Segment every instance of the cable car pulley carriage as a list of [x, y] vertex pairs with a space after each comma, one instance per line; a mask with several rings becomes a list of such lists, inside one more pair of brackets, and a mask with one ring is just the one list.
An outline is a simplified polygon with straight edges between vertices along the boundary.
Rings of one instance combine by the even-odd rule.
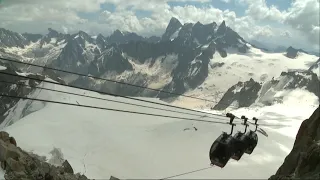
[[223, 168], [227, 163], [230, 159], [234, 152], [234, 147], [233, 143], [234, 139], [232, 136], [233, 130], [236, 125], [236, 124], [232, 123], [235, 118], [235, 116], [233, 114], [229, 113], [228, 112], [226, 116], [230, 118], [230, 122], [229, 123], [231, 126], [231, 130], [230, 134], [228, 134], [225, 132], [222, 133], [213, 143], [211, 147], [209, 152], [209, 156], [211, 163], [211, 165], [215, 165], [220, 167]]

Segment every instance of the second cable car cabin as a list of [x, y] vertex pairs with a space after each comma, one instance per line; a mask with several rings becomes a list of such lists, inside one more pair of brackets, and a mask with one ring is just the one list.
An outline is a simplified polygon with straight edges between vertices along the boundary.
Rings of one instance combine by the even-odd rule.
[[225, 132], [222, 133], [214, 142], [211, 147], [209, 152], [209, 156], [211, 163], [211, 165], [215, 165], [222, 168], [225, 166], [230, 159], [231, 157], [234, 153], [234, 139], [232, 136], [233, 129], [235, 125], [235, 124], [232, 123], [235, 117], [235, 116], [229, 113], [228, 112], [227, 117], [230, 117], [230, 123], [228, 124], [232, 125], [231, 133], [229, 134], [228, 134]]
[[241, 132], [236, 133], [233, 137], [234, 139], [233, 146], [234, 144], [234, 152], [231, 158], [238, 161], [238, 159], [239, 161], [249, 146], [250, 141], [250, 137], [248, 135], [247, 137], [246, 131], [248, 126], [247, 121], [249, 119], [244, 116], [243, 116], [240, 118], [244, 120], [243, 126], [244, 124], [245, 126], [245, 131], [243, 133]]
[[257, 123], [258, 119], [254, 117], [253, 120], [255, 121], [255, 125], [256, 125], [255, 131], [251, 131], [251, 130], [245, 135], [248, 137], [247, 142], [248, 142], [248, 146], [245, 152], [245, 153], [250, 154], [251, 154], [257, 145], [258, 141], [258, 136], [256, 132], [257, 130], [257, 125], [258, 127]]

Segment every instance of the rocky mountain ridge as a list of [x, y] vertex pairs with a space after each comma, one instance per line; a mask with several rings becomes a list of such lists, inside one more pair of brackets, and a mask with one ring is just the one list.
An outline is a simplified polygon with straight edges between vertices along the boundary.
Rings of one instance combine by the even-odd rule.
[[63, 161], [62, 166], [57, 167], [46, 162], [40, 157], [34, 154], [27, 153], [18, 147], [13, 137], [10, 137], [8, 133], [2, 131], [0, 134], [0, 157], [1, 167], [5, 172], [4, 176], [6, 180], [12, 180], [21, 179], [28, 180], [35, 179], [58, 180], [88, 180], [87, 177], [78, 173], [75, 175], [71, 166], [67, 160]]
[[297, 71], [282, 72], [280, 76], [269, 81], [262, 83], [257, 82], [252, 79], [248, 81], [244, 82], [239, 82], [235, 85], [229, 88], [217, 105], [214, 106], [213, 109], [218, 110], [223, 110], [230, 106], [243, 107], [248, 107], [255, 103], [259, 103], [265, 106], [271, 105], [277, 102], [277, 103], [282, 102], [282, 96], [276, 97], [277, 92], [287, 90], [304, 89], [312, 93], [317, 96], [320, 104], [320, 81], [317, 75], [311, 71], [299, 71], [295, 70]]
[[[207, 79], [209, 71], [213, 71], [214, 58], [225, 58], [234, 54], [246, 55], [250, 49], [251, 45], [223, 22], [219, 25], [214, 22], [207, 24], [202, 24], [199, 22], [182, 24], [177, 18], [172, 18], [161, 38], [154, 37], [146, 38], [138, 35], [134, 33], [124, 32], [117, 30], [111, 35], [106, 37], [100, 34], [95, 37], [89, 36], [86, 32], [80, 31], [74, 34], [65, 34], [49, 28], [49, 32], [45, 36], [34, 34], [25, 33], [21, 35], [4, 29], [1, 37], [8, 38], [4, 43], [0, 44], [0, 56], [5, 57], [24, 60], [35, 64], [48, 66], [59, 69], [108, 79], [141, 86], [182, 94], [198, 87]], [[156, 97], [162, 100], [176, 98], [177, 96], [141, 88], [84, 77], [81, 77], [55, 71], [50, 71], [67, 83], [77, 86], [102, 91], [109, 93], [133, 96]], [[15, 64], [18, 68], [28, 72], [37, 73], [45, 73], [43, 69]], [[300, 51], [291, 47], [285, 55], [290, 58], [297, 58]], [[229, 92], [220, 102], [229, 101], [226, 97], [234, 94]], [[315, 73], [317, 64], [314, 64], [310, 68]], [[255, 95], [247, 93], [246, 94], [254, 99]], [[225, 104], [219, 108], [218, 109], [224, 108]]]
[[[0, 66], [6, 69], [0, 69], [0, 90], [2, 94], [14, 96], [25, 97], [29, 95], [36, 90], [35, 86], [39, 85], [43, 79], [48, 78], [55, 80], [58, 82], [65, 84], [65, 82], [55, 74], [49, 71], [46, 71], [42, 74], [27, 74], [23, 73], [15, 66], [11, 63], [3, 62], [0, 59]], [[10, 116], [11, 112], [14, 112], [15, 108], [18, 108], [17, 103], [20, 99], [9, 98], [0, 96], [0, 121], [1, 127], [3, 127], [12, 124], [15, 119]], [[18, 107], [20, 108], [24, 108], [22, 115], [16, 115], [19, 119], [31, 113], [28, 109], [28, 104], [24, 107]], [[23, 78], [24, 77], [29, 77], [39, 79], [39, 81], [34, 80], [30, 80]], [[22, 76], [23, 77], [14, 76], [1, 73], [7, 73]]]
[[295, 140], [293, 148], [289, 154], [285, 159], [284, 162], [275, 174], [268, 179], [273, 180], [304, 179], [320, 179], [320, 142], [319, 144], [320, 138], [320, 105], [309, 118], [303, 121], [300, 127]]
[[[226, 26], [224, 20], [219, 26], [215, 22], [205, 25], [198, 22], [194, 24], [188, 23], [182, 25], [176, 18], [172, 18], [166, 30], [161, 39], [156, 37], [144, 38], [133, 33], [122, 32], [117, 29], [110, 37], [105, 37], [100, 34], [96, 37], [92, 37], [82, 31], [72, 35], [60, 33], [50, 28], [49, 33], [44, 36], [29, 34], [18, 35], [14, 33], [9, 33], [14, 39], [21, 38], [21, 43], [11, 40], [16, 43], [7, 43], [0, 46], [2, 56], [17, 58], [17, 54], [21, 54], [20, 58], [28, 60], [36, 64], [45, 65], [64, 70], [97, 76], [124, 82], [160, 88], [166, 91], [170, 91], [176, 93], [183, 93], [198, 86], [205, 80], [208, 75], [208, 67], [209, 61], [216, 52], [222, 57], [228, 56], [227, 49], [231, 48], [238, 52], [245, 53], [249, 48], [246, 41], [230, 28]], [[61, 73], [56, 72], [66, 82], [99, 90], [105, 90], [99, 88], [108, 86], [110, 83], [102, 82], [98, 82], [94, 80], [80, 77], [74, 77], [70, 78], [66, 73]], [[154, 97], [167, 98], [172, 96], [165, 94], [160, 94], [131, 87], [127, 86], [123, 93], [138, 96], [150, 96]], [[114, 83], [116, 87], [107, 89], [108, 93], [114, 93], [123, 86]], [[14, 46], [23, 48], [20, 51], [12, 50], [13, 45]], [[154, 73], [149, 73], [147, 68], [154, 69]], [[28, 67], [28, 71], [33, 70]], [[38, 68], [36, 71], [40, 73]]]

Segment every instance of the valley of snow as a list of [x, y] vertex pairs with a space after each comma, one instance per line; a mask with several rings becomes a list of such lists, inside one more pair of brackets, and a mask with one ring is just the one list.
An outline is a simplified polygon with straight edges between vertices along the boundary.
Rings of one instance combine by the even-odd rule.
[[[8, 132], [11, 136], [15, 137], [18, 145], [24, 150], [51, 158], [50, 152], [55, 147], [61, 149], [64, 158], [68, 160], [75, 171], [85, 174], [88, 178], [107, 179], [112, 175], [124, 179], [158, 179], [199, 169], [209, 167], [209, 149], [214, 140], [224, 131], [230, 132], [230, 126], [222, 124], [214, 124], [132, 114], [47, 103], [25, 100], [19, 100], [17, 107], [13, 107], [5, 122], [10, 125], [10, 117], [17, 122], [2, 129]], [[258, 133], [259, 141], [257, 147], [250, 156], [245, 154], [240, 161], [230, 160], [224, 169], [214, 167], [203, 171], [177, 177], [174, 179], [266, 179], [276, 172], [293, 146], [295, 135], [302, 121], [310, 116], [317, 106], [317, 97], [310, 93], [302, 92], [305, 90], [296, 90], [291, 92], [291, 96], [284, 99], [284, 103], [262, 108], [242, 108], [232, 112], [238, 116], [245, 115], [250, 118], [255, 117], [270, 121], [258, 121], [263, 124], [284, 124], [291, 125], [291, 127], [261, 127], [269, 134], [268, 138]], [[191, 118], [227, 122], [227, 118], [212, 118], [197, 116], [176, 113], [131, 106], [112, 102], [92, 99], [43, 90], [37, 90], [28, 97], [78, 104], [97, 106], [101, 107], [152, 113]], [[220, 60], [230, 64], [242, 57], [243, 67], [232, 66], [235, 70], [225, 75], [231, 77], [235, 82], [239, 80], [240, 76], [245, 75], [245, 68], [254, 69], [254, 65], [248, 62], [243, 55], [230, 55], [230, 59]], [[43, 83], [39, 86], [53, 89], [134, 103], [141, 104], [141, 102], [114, 97], [106, 96], [99, 94], [46, 83]], [[36, 111], [19, 120], [19, 117], [25, 104], [29, 105], [30, 111]], [[261, 69], [256, 69], [254, 76], [259, 77], [266, 72]], [[267, 78], [278, 75], [277, 68]], [[207, 83], [213, 81], [220, 81], [208, 76]], [[243, 126], [237, 125], [235, 130], [244, 130]], [[300, 66], [310, 60], [296, 63]], [[299, 67], [293, 63], [287, 63], [292, 64], [290, 68]], [[221, 80], [221, 88], [227, 88]], [[181, 100], [185, 105], [190, 102]], [[159, 106], [145, 103], [143, 105]], [[187, 127], [192, 130], [184, 131]], [[281, 66], [278, 62], [275, 67]], [[223, 69], [216, 71], [222, 73]], [[192, 127], [198, 128], [196, 132]], [[225, 83], [235, 83], [230, 81]], [[210, 112], [214, 111], [204, 110]]]
[[[293, 70], [308, 70], [312, 64], [314, 64], [320, 57], [299, 52], [297, 59], [292, 59], [285, 56], [285, 53], [268, 53], [256, 48], [250, 47], [247, 53], [240, 53], [230, 48], [227, 51], [229, 56], [223, 58], [217, 53], [215, 53], [209, 64], [209, 74], [204, 83], [195, 89], [184, 94], [187, 95], [205, 99], [209, 99], [218, 102], [229, 88], [240, 81], [244, 82], [250, 80], [250, 77], [257, 82], [265, 82], [280, 76], [281, 72]], [[176, 105], [192, 108], [203, 107], [213, 107], [216, 103], [206, 102], [200, 100], [183, 97], [181, 96], [173, 103]], [[315, 73], [319, 76], [319, 72]]]

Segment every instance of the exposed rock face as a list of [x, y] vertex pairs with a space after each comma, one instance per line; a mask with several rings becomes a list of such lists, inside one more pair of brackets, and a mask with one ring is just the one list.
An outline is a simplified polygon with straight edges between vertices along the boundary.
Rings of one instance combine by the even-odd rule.
[[170, 40], [170, 38], [174, 33], [178, 31], [178, 29], [182, 27], [182, 25], [178, 19], [173, 17], [172, 17], [167, 27], [165, 32], [162, 36], [162, 39], [163, 41]]
[[282, 72], [280, 76], [280, 77], [264, 83], [261, 89], [258, 102], [263, 104], [266, 105], [270, 105], [274, 103], [275, 102], [279, 102], [283, 101], [282, 96], [280, 96], [276, 98], [269, 98], [271, 97], [275, 97], [276, 93], [280, 91], [288, 90], [289, 91], [299, 89], [303, 89], [308, 91], [312, 93], [317, 96], [318, 96], [320, 103], [320, 88], [319, 84], [320, 82], [316, 74], [310, 71], [298, 72], [300, 71], [293, 71], [289, 72]]
[[0, 132], [0, 155], [1, 167], [5, 172], [5, 180], [15, 180], [19, 179], [28, 180], [85, 180], [89, 179], [86, 176], [78, 174], [74, 174], [71, 166], [68, 161], [64, 161], [63, 165], [57, 167], [49, 164], [49, 163], [42, 161], [35, 155], [29, 154], [10, 142], [10, 138], [12, 139], [7, 132]]
[[251, 105], [256, 102], [265, 105], [271, 105], [276, 102], [283, 102], [283, 95], [275, 97], [276, 93], [282, 91], [288, 91], [299, 89], [303, 89], [308, 91], [312, 93], [318, 97], [320, 103], [320, 82], [316, 74], [311, 71], [291, 71], [289, 72], [282, 72], [278, 78], [260, 84], [252, 79], [246, 82], [239, 82], [235, 85], [228, 89], [228, 90], [223, 97], [219, 102], [213, 109], [218, 110], [222, 110], [230, 106], [231, 104], [236, 102], [238, 107], [247, 107]]
[[286, 52], [286, 56], [290, 58], [296, 58], [298, 54], [298, 50], [290, 46], [287, 50]]
[[283, 164], [278, 170], [275, 175], [271, 176], [268, 180], [293, 179], [320, 179], [320, 105], [308, 120], [303, 121], [297, 134], [295, 142], [292, 150], [289, 154], [285, 159]]
[[[241, 53], [245, 53], [249, 48], [245, 40], [223, 22], [219, 25], [214, 22], [207, 24], [195, 23], [188, 23], [182, 24], [177, 18], [172, 18], [169, 23], [162, 37], [152, 37], [146, 38], [130, 32], [122, 32], [117, 30], [107, 38], [100, 34], [96, 37], [92, 37], [88, 34], [82, 31], [74, 34], [65, 34], [49, 28], [49, 33], [43, 36], [35, 34], [20, 34], [4, 30], [0, 30], [0, 41], [9, 43], [0, 44], [0, 50], [7, 56], [13, 57], [17, 56], [6, 49], [16, 46], [23, 47], [32, 43], [33, 49], [24, 51], [23, 56], [34, 59], [32, 63], [78, 73], [91, 75], [124, 82], [141, 86], [145, 86], [181, 94], [202, 84], [208, 75], [208, 67], [209, 61], [213, 58], [215, 53], [219, 54], [223, 57], [227, 57], [229, 48]], [[112, 90], [122, 89], [123, 85], [114, 83], [112, 84], [76, 76], [72, 77], [66, 73], [56, 71], [55, 73], [65, 81], [74, 85], [97, 90], [104, 91], [110, 93], [119, 93]], [[163, 99], [178, 97], [163, 93], [147, 91], [143, 89], [126, 86], [124, 91], [120, 92], [126, 95], [156, 97]], [[41, 73], [42, 69], [25, 66], [24, 69], [29, 72], [37, 73]], [[151, 73], [148, 68], [153, 69]], [[15, 59], [20, 59], [23, 57], [18, 57]], [[50, 75], [54, 72], [48, 72]]]
[[27, 42], [26, 38], [21, 35], [21, 34], [14, 32], [1, 28], [0, 29], [0, 47], [17, 47], [24, 48], [26, 44], [27, 46]]
[[281, 77], [283, 77], [290, 78], [291, 80], [286, 87], [286, 89], [304, 88], [318, 96], [320, 99], [320, 89], [319, 85], [320, 81], [318, 79], [317, 75], [314, 73], [309, 71], [301, 72], [297, 72], [291, 71], [293, 72], [283, 72], [281, 73]]
[[[27, 95], [35, 89], [31, 88], [25, 87], [6, 83], [0, 83], [0, 91], [4, 94], [8, 95], [9, 94], [15, 96], [21, 96], [23, 97]], [[7, 115], [6, 112], [16, 104], [19, 100], [20, 99], [16, 99], [5, 97], [0, 97], [0, 124], [4, 120]], [[21, 83], [23, 84], [28, 83], [32, 83], [36, 84], [40, 82], [38, 82], [31, 80], [29, 81], [25, 79], [13, 76], [6, 75], [4, 74], [0, 74], [0, 81], [10, 82], [15, 83]], [[15, 67], [10, 63], [2, 63], [0, 60], [0, 65], [6, 67], [6, 69], [5, 70], [1, 70], [0, 72], [8, 73], [12, 74], [17, 75], [18, 69]]]
[[237, 102], [238, 107], [247, 107], [253, 104], [258, 97], [259, 90], [261, 89], [261, 85], [257, 82], [256, 82], [252, 79], [248, 80], [250, 81], [244, 82], [239, 82], [235, 85], [228, 89], [228, 90], [224, 95], [220, 101], [213, 109], [217, 110], [221, 110], [225, 109], [231, 105], [232, 103]]
[[[316, 53], [309, 53], [305, 51], [302, 49], [296, 49], [291, 46], [286, 50], [286, 56], [293, 59], [297, 57], [299, 52], [305, 53], [308, 54], [314, 54]], [[317, 53], [315, 54], [317, 55]]]
[[36, 42], [44, 36], [40, 34], [25, 33], [23, 33], [22, 36], [26, 38], [26, 39], [29, 43], [32, 42]]
[[[16, 75], [22, 72], [18, 68], [11, 63], [5, 63], [0, 60], [0, 66], [6, 67], [5, 70], [0, 70], [0, 81], [4, 81], [0, 85], [0, 92], [6, 95], [25, 97], [31, 93], [35, 90], [34, 86], [40, 85], [41, 80], [45, 79], [45, 77], [49, 77], [54, 80], [60, 83], [65, 84], [65, 82], [58, 77], [53, 71], [49, 70], [43, 72], [43, 75], [37, 74], [27, 74], [26, 77], [34, 78], [40, 80], [29, 80], [22, 77], [13, 76], [4, 74], [1, 74], [1, 72]], [[13, 107], [15, 107], [17, 103], [20, 99], [14, 98], [4, 97], [0, 96], [0, 124], [4, 126], [10, 125], [11, 121], [6, 122], [1, 124], [6, 118]], [[31, 113], [27, 111], [27, 107], [23, 111], [23, 116], [28, 115], [26, 114]]]
[[[318, 73], [320, 75], [320, 58], [317, 60], [318, 61], [314, 63], [309, 69], [309, 71], [311, 71], [315, 73]], [[319, 76], [318, 78], [320, 78], [320, 76]]]

